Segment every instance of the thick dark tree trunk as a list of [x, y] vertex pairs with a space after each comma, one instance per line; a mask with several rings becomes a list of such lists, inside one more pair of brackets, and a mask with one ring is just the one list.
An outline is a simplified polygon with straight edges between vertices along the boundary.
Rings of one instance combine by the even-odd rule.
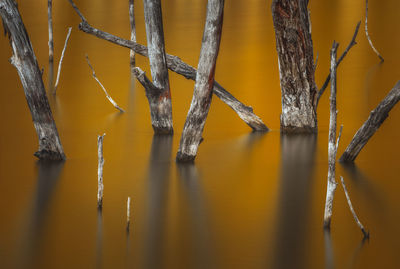
[[35, 129], [39, 138], [39, 149], [34, 155], [41, 159], [61, 160], [65, 159], [65, 157], [46, 94], [40, 70], [29, 38], [16, 4], [15, 0], [2, 0], [0, 3], [0, 14], [2, 18], [5, 32], [8, 35], [13, 52], [10, 62], [17, 70], [23, 86], [27, 102], [30, 109]]
[[168, 72], [165, 49], [161, 5], [160, 0], [143, 0], [146, 31], [148, 47], [148, 51], [152, 77], [154, 86], [158, 88], [160, 91], [156, 106], [150, 106], [153, 111], [151, 111], [152, 125], [155, 133], [173, 133], [172, 110], [171, 98]]
[[311, 35], [311, 24], [307, 7], [308, 0], [274, 0], [272, 4], [272, 12], [276, 38], [276, 45], [278, 56], [282, 101], [281, 128], [282, 132], [317, 132], [316, 104], [315, 100], [317, 89], [314, 77], [313, 46]]
[[354, 136], [352, 140], [338, 161], [342, 162], [354, 162], [354, 161], [362, 149], [379, 128], [388, 116], [392, 108], [399, 102], [400, 98], [400, 81], [398, 81], [394, 87], [375, 109], [371, 111], [369, 118], [366, 121], [360, 128]]
[[215, 71], [220, 42], [221, 38], [223, 18], [224, 0], [209, 0], [207, 6], [207, 16], [204, 30], [195, 86], [192, 101], [184, 127], [177, 156], [177, 161], [194, 161], [200, 143], [202, 138], [202, 134], [210, 106], [212, 98]]

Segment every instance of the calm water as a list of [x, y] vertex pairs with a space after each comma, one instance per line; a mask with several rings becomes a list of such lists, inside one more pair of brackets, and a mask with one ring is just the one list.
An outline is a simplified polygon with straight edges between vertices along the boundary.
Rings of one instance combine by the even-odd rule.
[[[348, 209], [341, 185], [337, 189], [331, 235], [323, 235], [322, 224], [326, 187], [329, 108], [327, 93], [322, 99], [318, 110], [319, 136], [286, 136], [279, 133], [280, 97], [278, 67], [269, 1], [255, 0], [227, 1], [222, 41], [216, 74], [217, 81], [246, 104], [251, 105], [272, 131], [266, 134], [255, 134], [221, 101], [214, 97], [196, 165], [177, 165], [174, 160], [187, 111], [189, 107], [194, 83], [170, 72], [175, 133], [174, 137], [153, 137], [147, 101], [142, 87], [132, 82], [129, 70], [129, 51], [78, 31], [79, 19], [66, 1], [54, 1], [55, 59], [58, 63], [68, 26], [74, 27], [66, 54], [57, 97], [49, 98], [68, 160], [63, 164], [49, 164], [38, 162], [33, 155], [37, 148], [37, 139], [16, 70], [8, 62], [11, 52], [7, 39], [0, 37], [1, 123], [0, 152], [0, 268], [400, 268], [398, 224], [400, 220], [399, 165], [400, 107], [395, 108], [388, 119], [362, 152], [353, 168], [338, 165], [337, 176], [343, 175], [359, 217], [371, 233], [371, 240], [365, 243]], [[351, 51], [338, 70], [338, 121], [345, 126], [339, 153], [343, 152], [354, 133], [400, 77], [400, 29], [398, 25], [399, 0], [370, 1], [369, 30], [375, 45], [385, 58], [385, 64], [378, 64], [378, 59], [369, 46], [362, 27], [358, 36], [358, 44]], [[363, 19], [365, 1], [310, 1], [315, 51], [320, 52], [316, 76], [319, 87], [323, 82], [329, 69], [329, 50], [334, 39], [340, 43], [340, 53], [351, 39], [357, 21]], [[204, 0], [163, 0], [166, 46], [169, 53], [177, 55], [196, 67], [200, 50], [206, 4]], [[76, 1], [79, 7], [92, 25], [124, 37], [129, 38], [128, 1]], [[45, 68], [45, 85], [48, 80], [47, 16], [46, 1], [25, 0], [18, 3], [41, 67]], [[101, 216], [96, 211], [97, 179], [97, 134], [107, 133], [104, 143], [104, 208]], [[113, 97], [127, 112], [121, 115], [109, 104], [101, 90], [92, 78], [84, 57], [86, 52], [89, 56], [98, 76]], [[145, 43], [142, 1], [135, 1], [138, 37], [140, 43]], [[128, 236], [125, 229], [127, 196], [132, 196], [132, 226]], [[137, 65], [148, 71], [148, 60], [138, 56]]]

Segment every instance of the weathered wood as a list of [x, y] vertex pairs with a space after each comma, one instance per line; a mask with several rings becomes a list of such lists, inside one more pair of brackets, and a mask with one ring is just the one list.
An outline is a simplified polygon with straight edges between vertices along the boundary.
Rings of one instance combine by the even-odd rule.
[[129, 234], [130, 226], [130, 207], [131, 199], [129, 196], [127, 199], [127, 223], [126, 230]]
[[88, 55], [86, 55], [85, 54], [88, 65], [90, 68], [92, 72], [92, 75], [93, 77], [100, 86], [105, 94], [107, 99], [108, 99], [113, 106], [121, 112], [124, 113], [125, 111], [120, 107], [118, 105], [112, 98], [108, 93], [107, 91], [101, 82], [100, 82], [95, 73], [95, 71], [89, 60]]
[[48, 0], [48, 25], [49, 39], [48, 43], [49, 49], [49, 62], [53, 62], [54, 52], [53, 32], [52, 13], [52, 0]]
[[313, 45], [311, 35], [311, 25], [307, 8], [308, 0], [274, 0], [272, 3], [272, 11], [276, 40], [276, 47], [278, 55], [278, 61], [280, 78], [282, 107], [281, 122], [281, 130], [284, 132], [317, 132], [317, 120], [315, 102], [317, 91], [314, 75], [314, 68]]
[[336, 56], [338, 45], [335, 41], [333, 44], [331, 51], [331, 85], [330, 108], [330, 121], [329, 130], [328, 153], [328, 174], [326, 200], [325, 204], [324, 221], [324, 229], [330, 229], [334, 196], [337, 185], [335, 178], [336, 158], [337, 146], [335, 146], [336, 134], [337, 115], [336, 104], [336, 71], [337, 67]]
[[40, 159], [61, 160], [65, 160], [65, 155], [59, 137], [46, 94], [41, 74], [33, 48], [19, 12], [17, 7], [17, 3], [13, 0], [2, 0], [0, 3], [0, 14], [2, 18], [5, 32], [8, 36], [13, 51], [13, 55], [10, 60], [11, 64], [16, 68], [23, 86], [26, 98], [31, 114], [34, 126], [36, 130], [39, 140], [39, 149], [34, 155]]
[[155, 109], [151, 111], [152, 121], [152, 125], [155, 133], [164, 134], [173, 133], [172, 107], [168, 71], [166, 60], [163, 28], [162, 17], [161, 4], [160, 0], [143, 0], [146, 32], [151, 73], [154, 86], [156, 86], [161, 92], [159, 95]]
[[399, 102], [400, 98], [400, 81], [398, 81], [391, 91], [387, 95], [374, 110], [372, 110], [369, 117], [356, 133], [348, 146], [345, 151], [342, 155], [339, 160], [341, 162], [354, 162], [354, 161], [362, 149], [379, 128], [388, 116], [392, 108]]
[[98, 135], [97, 143], [98, 147], [98, 184], [97, 203], [98, 209], [102, 209], [103, 203], [103, 193], [104, 189], [103, 178], [103, 168], [104, 164], [103, 151], [103, 142], [105, 134], [105, 133], [102, 135]]
[[[245, 105], [238, 100], [231, 94], [227, 91], [219, 84], [216, 81], [214, 84], [213, 93], [236, 112], [241, 119], [253, 129], [253, 131], [260, 131], [264, 132], [269, 130], [267, 127], [259, 117], [253, 113], [253, 108]], [[82, 21], [79, 25], [79, 29], [84, 32], [92, 35], [120, 46], [134, 50], [138, 54], [145, 57], [148, 57], [147, 47], [132, 41], [124, 39], [100, 30], [91, 26], [72, 0], [68, 0], [77, 13], [80, 17]], [[196, 80], [196, 69], [184, 62], [177, 56], [166, 54], [167, 68], [183, 76], [187, 79]]]
[[377, 55], [380, 58], [381, 62], [384, 62], [384, 59], [378, 51], [374, 46], [372, 41], [369, 35], [368, 28], [368, 0], [366, 0], [366, 7], [365, 24], [365, 30], [366, 36], [368, 40], [370, 45], [373, 50]]
[[[129, 0], [129, 12], [130, 26], [131, 32], [130, 39], [131, 41], [136, 42], [136, 27], [135, 23], [134, 6], [134, 0]], [[135, 67], [136, 63], [135, 58], [135, 52], [132, 48], [130, 51], [130, 60], [131, 70]]]
[[71, 34], [72, 28], [73, 27], [69, 27], [68, 30], [64, 46], [62, 52], [59, 62], [56, 81], [54, 88], [54, 92], [52, 93], [56, 94], [57, 88], [59, 83], [59, 79], [60, 77], [62, 64], [64, 57], [65, 53], [68, 43]]
[[[360, 20], [357, 24], [355, 31], [351, 40], [349, 44], [338, 60], [336, 65], [339, 66], [339, 65], [352, 47], [357, 44], [356, 39], [359, 29], [361, 22]], [[329, 73], [323, 85], [319, 91], [318, 90], [316, 101], [316, 107], [318, 106], [320, 98], [325, 91], [330, 81], [331, 75], [331, 73]]]
[[341, 181], [343, 189], [345, 193], [346, 199], [350, 210], [354, 218], [356, 223], [360, 229], [363, 234], [364, 238], [369, 238], [369, 232], [368, 232], [360, 221], [353, 207], [345, 184], [344, 181], [343, 177], [341, 175]]
[[218, 55], [222, 31], [224, 3], [224, 0], [208, 0], [207, 9], [206, 21], [204, 29], [202, 45], [199, 59], [197, 75], [191, 105], [186, 120], [182, 134], [178, 153], [176, 159], [180, 162], [193, 162], [197, 154], [198, 147], [202, 139], [202, 134], [211, 103], [217, 57]]

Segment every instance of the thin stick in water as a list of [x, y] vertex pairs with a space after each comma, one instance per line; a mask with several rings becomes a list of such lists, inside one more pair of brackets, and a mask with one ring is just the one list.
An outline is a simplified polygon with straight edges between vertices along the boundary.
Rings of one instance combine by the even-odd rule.
[[121, 112], [126, 112], [121, 108], [120, 108], [116, 102], [112, 99], [103, 85], [99, 80], [96, 75], [93, 66], [91, 64], [87, 54], [86, 55], [86, 59], [89, 66], [92, 71], [92, 75], [93, 77], [98, 83], [104, 92], [106, 96], [106, 98], [110, 101], [113, 106]]
[[52, 63], [53, 61], [54, 51], [53, 32], [52, 13], [52, 0], [48, 0], [48, 25], [49, 39], [48, 43], [49, 49], [49, 62]]
[[345, 193], [346, 198], [349, 206], [349, 208], [354, 218], [356, 223], [359, 227], [364, 236], [364, 238], [369, 238], [369, 233], [365, 228], [358, 218], [353, 207], [345, 184], [344, 181], [343, 177], [341, 175], [341, 181], [343, 189]]
[[[131, 41], [136, 42], [136, 28], [135, 24], [134, 5], [134, 0], [129, 0], [129, 12], [130, 22], [131, 34], [130, 39]], [[135, 52], [132, 48], [130, 51], [130, 62], [131, 68], [132, 70], [135, 66]]]
[[366, 36], [368, 40], [370, 45], [373, 50], [377, 55], [380, 59], [382, 63], [384, 61], [384, 59], [374, 46], [371, 39], [369, 35], [368, 28], [368, 0], [366, 0], [366, 9], [365, 26], [365, 30]]
[[57, 88], [58, 87], [62, 64], [65, 53], [68, 43], [71, 34], [72, 28], [73, 27], [69, 27], [64, 46], [59, 63], [58, 68], [56, 81], [54, 89], [54, 94], [56, 94]]
[[129, 232], [130, 226], [130, 203], [131, 199], [129, 196], [127, 199], [127, 224], [126, 228], [127, 232]]
[[103, 181], [103, 168], [104, 164], [103, 151], [103, 142], [105, 134], [105, 132], [102, 136], [99, 135], [97, 140], [98, 148], [98, 191], [97, 195], [98, 207], [100, 209], [102, 209], [103, 201], [103, 192], [104, 188]]
[[333, 205], [334, 196], [337, 185], [335, 179], [336, 157], [339, 139], [338, 140], [335, 146], [336, 132], [337, 117], [336, 102], [336, 76], [337, 64], [336, 60], [338, 44], [339, 43], [333, 42], [331, 53], [331, 85], [330, 108], [330, 123], [329, 128], [328, 159], [328, 166], [329, 164], [328, 173], [327, 188], [326, 197], [324, 217], [324, 228], [329, 230], [331, 221]]

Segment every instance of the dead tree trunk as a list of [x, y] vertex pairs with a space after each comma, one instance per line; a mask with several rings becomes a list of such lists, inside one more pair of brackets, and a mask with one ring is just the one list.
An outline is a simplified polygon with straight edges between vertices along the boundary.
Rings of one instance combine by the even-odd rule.
[[0, 14], [2, 18], [5, 32], [8, 35], [13, 52], [10, 62], [17, 70], [23, 86], [27, 102], [31, 112], [32, 118], [39, 140], [39, 149], [34, 155], [40, 159], [61, 160], [65, 159], [64, 153], [53, 117], [46, 94], [40, 70], [29, 38], [16, 4], [15, 0], [2, 0], [0, 3]]
[[[236, 112], [241, 119], [250, 127], [255, 131], [259, 131], [263, 132], [269, 130], [260, 118], [253, 113], [253, 108], [242, 103], [222, 87], [219, 83], [215, 82], [214, 85], [213, 93]], [[132, 41], [126, 40], [91, 26], [72, 0], [68, 0], [81, 19], [82, 21], [79, 25], [79, 29], [84, 32], [118, 45], [133, 50], [138, 54], [148, 58], [147, 47]], [[177, 56], [166, 54], [167, 68], [183, 76], [188, 79], [195, 80], [196, 78], [196, 69], [184, 62]]]
[[194, 161], [200, 143], [202, 138], [202, 134], [209, 109], [211, 104], [216, 64], [218, 54], [222, 31], [224, 0], [209, 0], [207, 6], [207, 16], [204, 30], [196, 80], [193, 96], [191, 104], [184, 127], [180, 142], [180, 146], [177, 156], [177, 161], [183, 162], [188, 161]]
[[[131, 31], [130, 40], [134, 42], [136, 42], [136, 27], [135, 23], [134, 6], [134, 0], [129, 0], [129, 11], [130, 25]], [[132, 72], [136, 64], [135, 58], [135, 54], [134, 50], [131, 49], [130, 54], [130, 62]]]
[[327, 188], [325, 208], [324, 219], [324, 229], [330, 229], [330, 225], [331, 221], [332, 211], [334, 196], [337, 185], [335, 178], [336, 158], [338, 143], [335, 147], [336, 133], [337, 116], [336, 103], [336, 69], [337, 67], [336, 56], [338, 44], [334, 41], [331, 51], [331, 85], [330, 108], [330, 116], [329, 135], [328, 158], [328, 166], [329, 164], [328, 173]]
[[278, 56], [282, 101], [281, 128], [282, 132], [317, 132], [317, 122], [315, 100], [317, 89], [314, 77], [313, 46], [311, 35], [311, 24], [307, 7], [309, 0], [274, 0], [272, 4], [272, 12], [276, 38], [276, 45]]
[[354, 162], [354, 161], [362, 149], [379, 128], [388, 116], [392, 108], [397, 104], [400, 99], [400, 81], [398, 81], [394, 87], [375, 109], [371, 111], [369, 118], [367, 120], [356, 133], [348, 146], [345, 151], [342, 155], [339, 160], [341, 162]]
[[151, 112], [152, 125], [155, 133], [164, 134], [173, 133], [172, 110], [171, 98], [169, 81], [164, 41], [164, 37], [162, 19], [161, 3], [160, 0], [143, 0], [146, 31], [149, 58], [153, 83], [155, 87], [159, 89], [158, 97], [154, 106], [149, 106], [155, 110]]

